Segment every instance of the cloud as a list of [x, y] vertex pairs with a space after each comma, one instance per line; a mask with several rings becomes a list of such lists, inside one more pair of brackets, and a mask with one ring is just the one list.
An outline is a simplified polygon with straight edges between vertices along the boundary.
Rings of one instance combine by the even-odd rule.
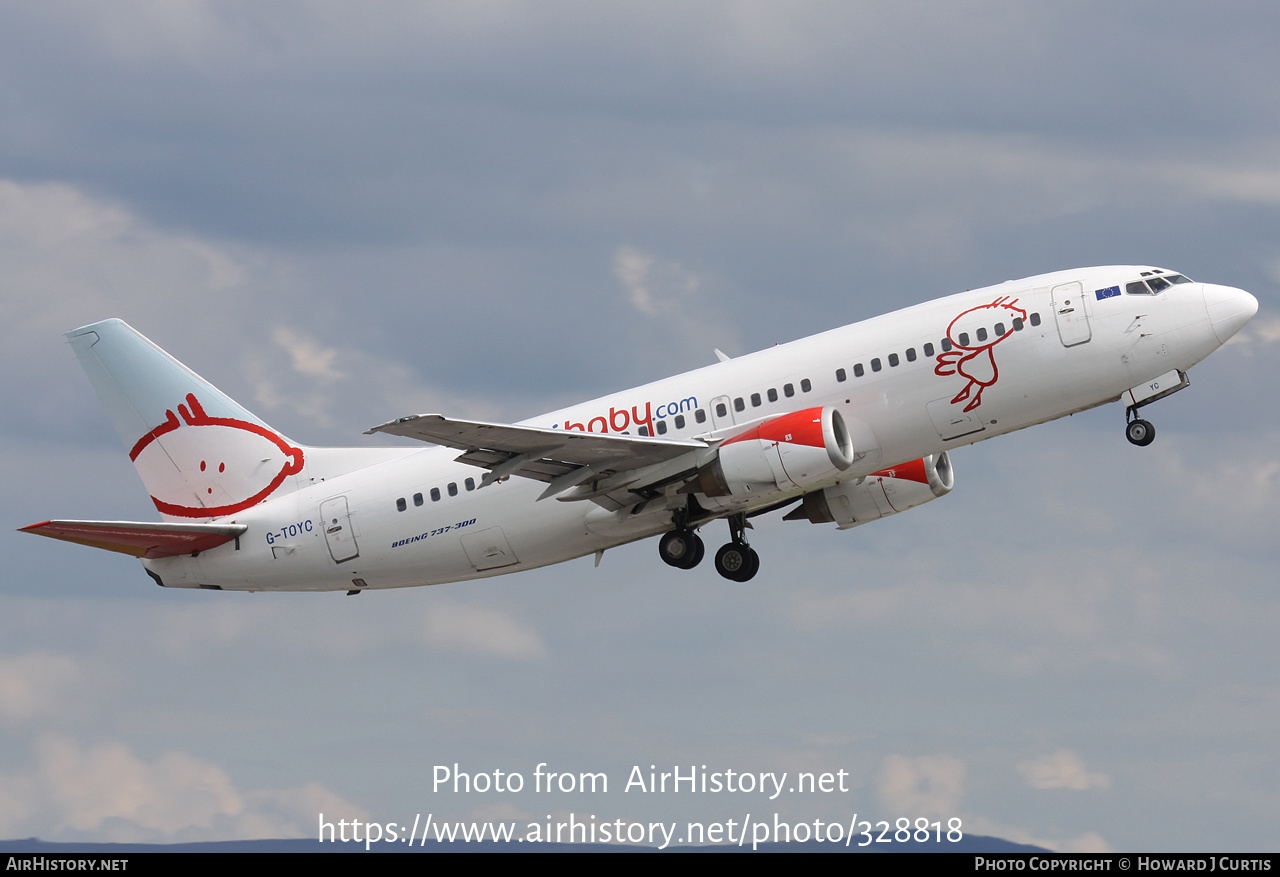
[[80, 714], [102, 682], [87, 663], [71, 656], [40, 652], [14, 656], [0, 656], [0, 724], [12, 726]]
[[622, 284], [632, 306], [647, 316], [683, 317], [687, 301], [698, 293], [699, 278], [677, 262], [664, 262], [631, 246], [622, 246], [614, 254], [614, 275]]
[[1182, 616], [1189, 597], [1171, 601], [1153, 582], [1143, 581], [1134, 568], [1122, 571], [1133, 576], [1128, 588], [1108, 580], [1105, 561], [1096, 568], [1062, 567], [1060, 581], [1036, 581], [992, 572], [988, 583], [919, 580], [912, 571], [903, 571], [903, 583], [891, 587], [825, 594], [810, 590], [798, 594], [785, 610], [799, 631], [879, 631], [887, 628], [928, 632], [930, 638], [950, 651], [957, 660], [965, 659], [991, 673], [1010, 678], [1028, 678], [1047, 671], [1077, 670], [1092, 667], [1110, 667], [1167, 677], [1184, 668], [1182, 650], [1164, 638], [1173, 616]]
[[[1269, 314], [1259, 314], [1248, 325], [1229, 340], [1227, 344], [1248, 356], [1263, 352], [1259, 349], [1280, 341], [1280, 316]], [[1280, 274], [1280, 266], [1276, 266], [1274, 273]]]
[[13, 336], [19, 340], [35, 329], [42, 344], [49, 332], [60, 332], [115, 313], [134, 319], [158, 298], [172, 307], [179, 325], [187, 329], [193, 316], [205, 321], [228, 312], [227, 294], [245, 284], [246, 272], [235, 256], [203, 240], [156, 229], [116, 205], [89, 197], [75, 188], [61, 183], [22, 183], [0, 179], [0, 253], [7, 262], [0, 289], [11, 323], [16, 319], [23, 330]]
[[185, 752], [167, 751], [149, 762], [139, 757], [120, 741], [86, 746], [68, 737], [52, 734], [41, 737], [34, 745], [35, 767], [28, 773], [0, 778], [6, 792], [0, 795], [0, 836], [20, 836], [37, 832], [63, 840], [88, 837], [116, 842], [152, 842], [312, 836], [318, 812], [342, 814], [341, 818], [365, 818], [361, 810], [313, 781], [294, 789], [241, 791], [222, 767]]
[[[155, 228], [118, 206], [89, 196], [62, 183], [22, 183], [0, 179], [0, 258], [6, 266], [0, 278], [0, 300], [5, 306], [6, 330], [0, 365], [15, 379], [0, 393], [16, 422], [65, 423], [70, 399], [83, 397], [63, 382], [51, 380], [47, 371], [63, 332], [113, 315], [151, 332], [162, 330], [167, 338], [184, 338], [194, 348], [221, 324], [228, 327], [243, 320], [237, 297], [246, 294], [252, 276], [236, 255], [207, 241]], [[26, 392], [36, 382], [45, 388], [39, 393]]]
[[1280, 171], [1266, 165], [1250, 166], [1243, 161], [1237, 164], [1183, 163], [1157, 164], [1150, 168], [1164, 183], [1206, 198], [1231, 200], [1273, 206], [1280, 203]]
[[1045, 790], [1050, 789], [1061, 789], [1082, 790], [1110, 788], [1111, 780], [1106, 774], [1087, 771], [1080, 756], [1071, 750], [1061, 749], [1056, 752], [1020, 763], [1017, 767], [1033, 788]]
[[1100, 664], [1164, 674], [1177, 667], [1176, 656], [1154, 639], [1159, 631], [1157, 621], [1143, 616], [1145, 596], [1159, 589], [1159, 569], [1144, 569], [1133, 555], [1119, 550], [1097, 555], [1098, 564], [1085, 567], [1069, 556], [1041, 553], [1033, 560], [1012, 550], [984, 560], [983, 580], [957, 578], [914, 557], [894, 561], [881, 571], [863, 570], [867, 578], [894, 581], [893, 586], [831, 592], [808, 589], [797, 593], [786, 609], [796, 629], [812, 631], [862, 629], [895, 625], [951, 632], [950, 642], [976, 662], [1002, 675], [1025, 676], [1050, 668], [1072, 668]]
[[910, 757], [899, 755], [890, 755], [885, 758], [877, 783], [877, 794], [885, 813], [907, 814], [945, 821], [958, 813], [963, 796], [964, 762], [958, 758], [947, 756], [926, 756]]
[[680, 361], [681, 354], [691, 362], [707, 362], [712, 348], [718, 346], [741, 353], [742, 344], [735, 319], [726, 315], [732, 311], [722, 306], [706, 279], [677, 261], [663, 259], [631, 245], [622, 245], [615, 250], [613, 258], [613, 274], [621, 285], [625, 299], [643, 322], [630, 336], [628, 347], [645, 359], [659, 359], [666, 362]]
[[433, 650], [487, 655], [524, 661], [543, 658], [548, 653], [539, 634], [507, 612], [479, 605], [444, 603], [428, 597], [420, 602], [428, 604], [419, 611], [394, 610], [389, 602], [406, 599], [401, 594], [383, 594], [388, 602], [377, 606], [377, 596], [362, 596], [363, 608], [345, 606], [334, 601], [316, 602], [317, 595], [282, 595], [282, 600], [297, 601], [293, 605], [259, 600], [233, 605], [162, 609], [155, 614], [153, 627], [158, 647], [171, 657], [188, 658], [212, 648], [220, 650], [235, 646], [266, 647], [294, 652], [304, 650], [324, 655], [349, 656], [411, 644], [420, 649], [424, 643]]
[[967, 835], [981, 835], [1001, 838], [1015, 843], [1035, 846], [1059, 852], [1093, 854], [1114, 852], [1113, 847], [1097, 832], [1089, 831], [1066, 838], [1050, 838], [1040, 832], [1008, 824], [982, 816], [969, 815], [964, 818], [964, 830]]
[[343, 372], [336, 367], [335, 363], [339, 354], [336, 349], [322, 346], [317, 340], [297, 330], [287, 327], [278, 327], [273, 334], [273, 340], [290, 355], [293, 369], [299, 374], [318, 379], [323, 382], [331, 382], [344, 376]]
[[484, 607], [458, 605], [437, 607], [428, 611], [424, 628], [424, 640], [435, 648], [470, 652], [525, 661], [546, 658], [546, 648], [537, 633], [505, 613]]
[[1266, 544], [1280, 511], [1280, 463], [1274, 455], [1275, 435], [1263, 434], [1239, 438], [1221, 437], [1202, 447], [1183, 440], [1165, 441], [1155, 449], [1154, 461], [1159, 467], [1163, 483], [1178, 486], [1179, 507], [1195, 509], [1204, 530], [1220, 543], [1253, 546]]

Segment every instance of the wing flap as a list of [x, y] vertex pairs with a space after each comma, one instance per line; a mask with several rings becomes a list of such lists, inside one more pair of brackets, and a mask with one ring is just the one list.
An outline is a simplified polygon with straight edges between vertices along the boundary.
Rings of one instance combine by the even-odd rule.
[[247, 530], [247, 524], [173, 524], [159, 523], [52, 520], [22, 528], [20, 531], [148, 559], [191, 554], [209, 550], [232, 540]]

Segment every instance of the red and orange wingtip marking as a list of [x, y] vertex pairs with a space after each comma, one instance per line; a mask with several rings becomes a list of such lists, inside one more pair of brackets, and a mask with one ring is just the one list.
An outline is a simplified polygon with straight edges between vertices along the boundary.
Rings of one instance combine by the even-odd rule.
[[152, 559], [196, 553], [209, 550], [233, 540], [248, 528], [243, 524], [156, 524], [125, 522], [69, 521], [52, 520], [24, 527], [20, 531], [147, 559]]

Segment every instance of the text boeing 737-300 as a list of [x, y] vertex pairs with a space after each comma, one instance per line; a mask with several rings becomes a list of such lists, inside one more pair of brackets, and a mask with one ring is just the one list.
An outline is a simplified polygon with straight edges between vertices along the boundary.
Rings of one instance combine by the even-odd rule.
[[1255, 297], [1239, 289], [1191, 281], [1181, 274], [1149, 267], [1115, 266], [1057, 272], [954, 295], [615, 394], [511, 425], [457, 420], [435, 414], [409, 415], [369, 430], [422, 440], [435, 448], [309, 448], [281, 435], [118, 319], [94, 323], [68, 335], [164, 523], [54, 520], [27, 527], [24, 531], [135, 555], [161, 586], [240, 590], [360, 590], [426, 585], [501, 574], [553, 564], [659, 534], [659, 556], [671, 566], [689, 570], [704, 558], [699, 530], [720, 517], [728, 521], [729, 540], [715, 555], [716, 570], [733, 581], [747, 581], [761, 565], [745, 537], [746, 518], [790, 507], [785, 519], [852, 527], [923, 504], [950, 491], [954, 482], [948, 450], [1118, 400], [1124, 404], [1127, 440], [1140, 447], [1153, 441], [1154, 429], [1137, 410], [1189, 385], [1186, 373], [1243, 327], [1258, 310]]

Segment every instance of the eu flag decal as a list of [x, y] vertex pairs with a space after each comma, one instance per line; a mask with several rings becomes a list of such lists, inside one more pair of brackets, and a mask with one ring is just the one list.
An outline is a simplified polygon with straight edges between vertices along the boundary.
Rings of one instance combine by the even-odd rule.
[[1101, 300], [1120, 295], [1120, 289], [1118, 285], [1102, 289], [1095, 290], [1096, 299]]

